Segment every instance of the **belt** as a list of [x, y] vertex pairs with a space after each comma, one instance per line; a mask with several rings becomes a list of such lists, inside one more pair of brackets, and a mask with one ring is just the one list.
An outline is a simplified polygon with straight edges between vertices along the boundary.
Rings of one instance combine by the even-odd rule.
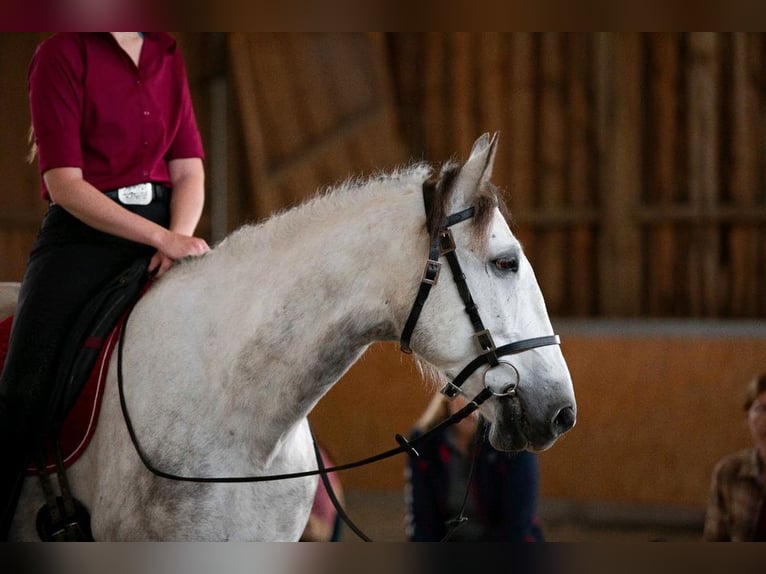
[[146, 205], [154, 201], [162, 201], [169, 200], [171, 195], [171, 188], [163, 184], [151, 182], [104, 191], [104, 195], [124, 205]]

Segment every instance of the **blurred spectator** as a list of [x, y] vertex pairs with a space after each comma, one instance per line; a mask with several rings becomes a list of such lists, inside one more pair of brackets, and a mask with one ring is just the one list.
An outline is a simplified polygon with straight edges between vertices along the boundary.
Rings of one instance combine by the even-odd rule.
[[711, 541], [766, 541], [766, 372], [749, 381], [745, 395], [744, 408], [747, 423], [755, 446], [732, 454], [719, 461], [714, 470], [706, 516], [704, 532], [704, 539]]
[[[504, 453], [476, 440], [479, 416], [475, 413], [416, 446], [419, 458], [409, 457], [406, 475], [407, 536], [410, 541], [440, 541], [448, 532], [447, 522], [459, 515], [466, 492], [469, 473], [476, 448], [480, 448], [464, 513], [469, 518], [448, 537], [452, 541], [543, 541], [543, 535], [536, 518], [538, 494], [538, 467], [536, 455], [530, 452]], [[467, 402], [459, 397], [451, 401], [438, 394], [431, 402], [411, 433], [411, 439], [418, 437], [464, 406]]]

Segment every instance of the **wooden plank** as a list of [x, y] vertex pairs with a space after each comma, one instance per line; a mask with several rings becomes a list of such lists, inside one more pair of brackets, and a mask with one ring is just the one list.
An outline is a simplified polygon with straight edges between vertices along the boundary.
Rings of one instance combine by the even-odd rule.
[[598, 277], [596, 285], [598, 306], [597, 312], [604, 317], [614, 313], [616, 308], [613, 299], [614, 272], [610, 266], [612, 258], [611, 247], [607, 240], [614, 226], [614, 222], [608, 220], [602, 197], [608, 195], [609, 191], [614, 188], [613, 154], [612, 139], [614, 105], [614, 87], [612, 81], [615, 73], [614, 50], [615, 37], [606, 33], [595, 33], [593, 40], [592, 74], [594, 81], [594, 97], [596, 158], [595, 166], [598, 177], [597, 186], [601, 208], [601, 222], [598, 241]]
[[[588, 68], [589, 45], [587, 35], [579, 33], [569, 33], [565, 39], [567, 86], [567, 109], [565, 141], [566, 171], [566, 185], [569, 199], [567, 207], [570, 211], [587, 209], [593, 205], [591, 175], [592, 152], [589, 135], [590, 112], [587, 92], [589, 79]], [[587, 224], [574, 227], [568, 231], [566, 240], [571, 256], [562, 259], [562, 265], [567, 267], [569, 308], [572, 315], [585, 316], [592, 312], [593, 289], [591, 284], [595, 273], [593, 241], [594, 227]]]
[[448, 151], [449, 146], [445, 146], [444, 142], [449, 140], [449, 129], [445, 122], [449, 112], [446, 96], [446, 80], [444, 70], [444, 64], [447, 52], [444, 43], [443, 33], [430, 32], [425, 34], [424, 41], [424, 63], [425, 67], [423, 109], [425, 127], [424, 132], [424, 139], [426, 154], [426, 158], [432, 161], [440, 161], [454, 153], [454, 149]]
[[558, 33], [547, 32], [542, 34], [541, 43], [541, 82], [539, 95], [540, 101], [540, 129], [538, 149], [538, 155], [540, 159], [540, 194], [542, 207], [551, 208], [564, 204], [566, 194], [564, 160], [565, 144], [564, 81], [564, 67], [562, 59], [562, 36]]
[[369, 63], [365, 65], [372, 80], [367, 82], [375, 99], [375, 108], [373, 112], [377, 118], [377, 124], [370, 133], [360, 133], [361, 138], [356, 147], [364, 151], [366, 160], [360, 165], [369, 172], [401, 165], [411, 157], [406, 152], [395, 107], [393, 79], [388, 63], [389, 57], [384, 33], [368, 32], [366, 35], [372, 67]]
[[290, 111], [299, 119], [302, 130], [302, 137], [305, 143], [319, 139], [324, 132], [330, 130], [336, 123], [341, 111], [331, 91], [332, 80], [327, 77], [326, 71], [317, 63], [315, 55], [319, 51], [317, 34], [291, 33], [283, 33], [281, 42], [285, 55], [286, 69], [290, 70], [289, 74], [293, 79], [293, 85], [297, 92], [295, 102], [300, 103]]
[[[689, 97], [686, 107], [688, 114], [689, 188], [691, 205], [700, 210], [713, 210], [718, 204], [719, 182], [718, 129], [718, 39], [716, 33], [689, 33], [689, 49], [690, 59], [688, 73]], [[694, 262], [691, 298], [695, 316], [715, 316], [718, 309], [718, 293], [720, 248], [717, 228], [710, 226], [699, 227], [692, 255]]]
[[[536, 105], [535, 88], [534, 37], [531, 33], [513, 33], [508, 40], [510, 71], [507, 88], [508, 106], [507, 136], [504, 141], [509, 159], [509, 204], [515, 219], [533, 210], [535, 197], [534, 189], [535, 175], [535, 127]], [[528, 256], [534, 265], [538, 259], [535, 249], [535, 236], [531, 227], [519, 226], [515, 233], [524, 246]]]
[[[476, 81], [476, 99], [475, 106], [477, 115], [474, 128], [476, 136], [486, 132], [491, 133], [500, 132], [500, 138], [498, 153], [498, 160], [507, 156], [512, 140], [510, 133], [504, 133], [506, 122], [506, 106], [504, 77], [505, 69], [504, 36], [498, 32], [483, 32], [478, 35], [478, 44], [475, 57], [478, 74]], [[493, 180], [501, 186], [509, 182], [509, 173], [506, 161], [496, 161]]]
[[[678, 34], [674, 33], [657, 33], [649, 36], [649, 63], [652, 80], [650, 84], [650, 96], [649, 139], [645, 149], [650, 159], [646, 164], [650, 170], [647, 189], [643, 192], [645, 205], [658, 205], [660, 210], [665, 210], [672, 205], [679, 185], [677, 169], [678, 148], [679, 54]], [[646, 231], [644, 236], [647, 244], [644, 250], [645, 255], [652, 263], [647, 266], [647, 292], [646, 309], [651, 316], [661, 316], [665, 310], [673, 307], [673, 297], [677, 288], [676, 267], [676, 257], [682, 256], [677, 250], [673, 226], [671, 222]]]
[[467, 32], [454, 32], [449, 34], [450, 54], [450, 72], [448, 78], [451, 122], [444, 137], [452, 142], [450, 155], [455, 155], [463, 160], [467, 159], [473, 143], [479, 134], [474, 113], [478, 91], [474, 76], [475, 56], [473, 52], [473, 46], [475, 33]]
[[283, 46], [283, 40], [280, 33], [248, 33], [247, 38], [247, 47], [255, 81], [247, 87], [249, 92], [241, 95], [246, 98], [250, 94], [255, 94], [258, 101], [258, 111], [264, 140], [269, 144], [264, 147], [265, 159], [269, 169], [285, 161], [300, 148], [305, 140], [300, 118], [295, 112], [296, 106], [306, 105], [297, 91], [291, 74], [284, 72], [288, 69]]
[[640, 231], [632, 217], [640, 195], [641, 146], [640, 141], [642, 115], [641, 104], [641, 79], [640, 36], [634, 32], [617, 34], [598, 34], [596, 41], [596, 57], [594, 61], [597, 85], [598, 131], [598, 143], [602, 174], [599, 182], [602, 211], [602, 223], [599, 241], [599, 299], [603, 314], [611, 316], [638, 316], [641, 311], [641, 256]]
[[[766, 133], [766, 98], [764, 98], [763, 86], [766, 81], [766, 36], [762, 33], [748, 33], [748, 60], [750, 64], [750, 81], [758, 99], [757, 113], [754, 113], [754, 149], [758, 150], [757, 157], [757, 173], [755, 195], [755, 200], [760, 205], [766, 205], [766, 148], [763, 144]], [[751, 244], [757, 252], [750, 263], [748, 277], [749, 281], [747, 291], [751, 296], [752, 306], [748, 307], [748, 317], [766, 317], [766, 298], [763, 294], [763, 287], [766, 283], [766, 228], [762, 227], [753, 231], [751, 235]]]
[[[250, 193], [255, 217], [263, 218], [280, 208], [282, 203], [277, 189], [266, 184], [266, 178], [269, 168], [267, 157], [266, 135], [263, 124], [261, 102], [257, 95], [258, 75], [259, 69], [253, 60], [252, 43], [256, 43], [258, 48], [263, 48], [263, 53], [268, 51], [269, 39], [260, 35], [255, 37], [241, 32], [232, 32], [229, 36], [229, 47], [232, 72], [240, 113], [242, 117], [241, 123], [246, 149], [246, 160], [250, 177]], [[269, 139], [269, 149], [276, 145], [274, 139]]]
[[[402, 33], [386, 33], [383, 41], [383, 34], [379, 34], [381, 38], [379, 50], [384, 56], [383, 61], [390, 61], [392, 104], [395, 108], [397, 124], [401, 126], [404, 138], [414, 156], [421, 160], [425, 147], [424, 135], [425, 125], [424, 118], [426, 111], [424, 104], [424, 93], [425, 89], [424, 72], [425, 41], [423, 33], [400, 32]], [[386, 44], [391, 48], [391, 57], [386, 56]]]
[[[565, 154], [564, 71], [562, 47], [562, 36], [558, 33], [542, 33], [541, 44], [541, 83], [539, 96], [540, 100], [540, 132], [538, 142], [538, 157], [540, 158], [539, 189], [542, 210], [555, 209], [565, 204]], [[569, 252], [566, 243], [566, 237], [562, 230], [553, 227], [538, 236], [538, 258], [535, 264], [536, 272], [544, 292], [549, 310], [555, 314], [562, 312], [566, 304], [566, 296], [569, 291], [564, 262], [564, 254]]]
[[565, 46], [567, 57], [567, 88], [566, 147], [567, 163], [566, 168], [567, 191], [569, 198], [569, 205], [576, 208], [584, 208], [594, 205], [591, 181], [592, 174], [590, 168], [593, 159], [589, 134], [589, 125], [591, 120], [588, 97], [589, 82], [588, 65], [589, 48], [587, 35], [579, 33], [567, 34]]
[[[747, 33], [734, 33], [732, 40], [732, 95], [730, 99], [731, 129], [731, 185], [730, 192], [733, 203], [749, 211], [753, 209], [758, 181], [757, 151], [759, 147], [757, 137], [759, 94], [757, 79], [750, 74], [753, 58], [760, 58], [760, 46], [751, 44]], [[738, 225], [731, 227], [728, 258], [730, 262], [730, 288], [728, 302], [731, 314], [736, 317], [747, 316], [748, 312], [754, 312], [757, 306], [758, 286], [764, 282], [758, 280], [757, 266], [753, 265], [757, 258], [758, 231]]]

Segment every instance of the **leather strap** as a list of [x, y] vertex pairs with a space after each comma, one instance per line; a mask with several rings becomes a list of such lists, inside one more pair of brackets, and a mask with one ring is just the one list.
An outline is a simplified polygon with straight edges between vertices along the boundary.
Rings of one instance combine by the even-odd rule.
[[[451, 239], [451, 235], [448, 231], [449, 227], [472, 218], [475, 213], [475, 207], [470, 207], [445, 218], [440, 227], [440, 233], [436, 235], [429, 233], [432, 238], [429, 245], [429, 254], [418, 291], [409, 315], [400, 337], [400, 350], [407, 354], [411, 354], [410, 340], [432, 287], [437, 283], [441, 268], [440, 258], [442, 254], [446, 254], [449, 246], [444, 244], [446, 236]], [[429, 217], [431, 208], [430, 193], [424, 188], [423, 198], [427, 222]], [[470, 298], [470, 294], [463, 275], [463, 285]], [[454, 256], [454, 243], [452, 243], [450, 251], [457, 262], [456, 256]], [[448, 257], [451, 267], [452, 263]]]
[[480, 367], [485, 364], [493, 364], [491, 360], [496, 360], [500, 357], [521, 353], [535, 348], [560, 344], [560, 339], [558, 335], [542, 336], [518, 341], [496, 348], [490, 357], [488, 353], [479, 356], [472, 361], [450, 382], [445, 387], [441, 392], [452, 399], [460, 392], [460, 388], [470, 375]]

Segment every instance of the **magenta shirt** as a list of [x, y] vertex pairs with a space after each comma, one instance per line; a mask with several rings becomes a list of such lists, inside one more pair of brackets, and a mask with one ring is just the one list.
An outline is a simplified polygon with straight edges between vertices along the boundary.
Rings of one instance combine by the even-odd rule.
[[[145, 33], [138, 68], [109, 33], [57, 33], [37, 47], [29, 69], [29, 95], [32, 123], [38, 148], [40, 174], [57, 167], [82, 168], [84, 179], [102, 191], [144, 182], [170, 183], [168, 160], [205, 156], [193, 111], [183, 59], [174, 39], [168, 33]], [[51, 199], [43, 181], [42, 197]]]

